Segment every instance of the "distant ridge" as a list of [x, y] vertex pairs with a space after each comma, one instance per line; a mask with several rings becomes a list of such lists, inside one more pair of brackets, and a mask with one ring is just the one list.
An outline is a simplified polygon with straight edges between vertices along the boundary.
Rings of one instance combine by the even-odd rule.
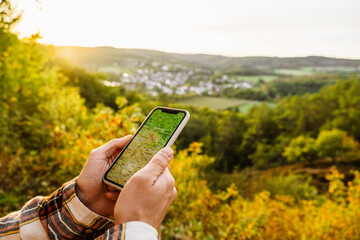
[[245, 68], [270, 69], [277, 69], [281, 68], [296, 69], [302, 67], [334, 67], [338, 66], [345, 67], [355, 67], [360, 69], [360, 60], [338, 58], [334, 58], [319, 56], [295, 57], [268, 57], [264, 56], [232, 57], [218, 55], [200, 54], [189, 54], [169, 53], [155, 50], [137, 49], [122, 49], [111, 47], [88, 47], [64, 46], [55, 48], [59, 56], [67, 58], [79, 65], [87, 65], [91, 64], [104, 65], [110, 65], [116, 62], [124, 64], [128, 64], [135, 61], [160, 62], [164, 62], [186, 64], [207, 68], [229, 71]]

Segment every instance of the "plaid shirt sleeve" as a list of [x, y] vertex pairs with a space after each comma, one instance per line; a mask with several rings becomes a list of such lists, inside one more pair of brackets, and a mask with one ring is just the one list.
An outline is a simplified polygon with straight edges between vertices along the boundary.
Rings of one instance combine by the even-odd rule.
[[11, 213], [0, 220], [0, 240], [25, 239], [111, 239], [135, 239], [130, 237], [137, 233], [144, 233], [146, 237], [141, 239], [157, 239], [157, 231], [150, 226], [144, 223], [132, 222], [120, 225], [114, 226], [113, 221], [98, 215], [91, 211], [85, 206], [81, 202], [77, 197], [75, 193], [75, 187], [76, 181], [74, 180], [64, 185], [48, 197], [36, 197], [27, 202], [23, 208], [19, 211]]

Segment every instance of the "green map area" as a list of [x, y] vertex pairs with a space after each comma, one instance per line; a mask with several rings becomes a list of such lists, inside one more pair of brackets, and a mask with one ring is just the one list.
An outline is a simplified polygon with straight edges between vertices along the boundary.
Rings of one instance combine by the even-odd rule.
[[107, 178], [112, 181], [124, 186], [131, 176], [146, 165], [157, 152], [164, 147], [184, 117], [185, 115], [182, 111], [176, 114], [163, 112], [161, 109], [156, 109], [153, 113], [130, 143], [125, 151], [124, 151], [108, 173]]

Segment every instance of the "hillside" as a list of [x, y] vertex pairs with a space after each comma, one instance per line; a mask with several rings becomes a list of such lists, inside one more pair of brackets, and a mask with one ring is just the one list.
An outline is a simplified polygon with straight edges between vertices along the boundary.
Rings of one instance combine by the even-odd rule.
[[[360, 72], [360, 60], [342, 59], [312, 56], [306, 57], [283, 58], [273, 57], [229, 57], [216, 55], [167, 53], [153, 50], [135, 49], [118, 49], [110, 47], [97, 47], [93, 48], [81, 47], [55, 47], [60, 58], [67, 58], [78, 66], [82, 67], [91, 72], [98, 72], [106, 74], [106, 80], [102, 82], [108, 86], [122, 86], [128, 90], [132, 90], [155, 97], [161, 95], [166, 95], [174, 101], [197, 96], [205, 96], [233, 98], [262, 101], [266, 100], [273, 101], [283, 96], [317, 92], [322, 86], [334, 83], [338, 78], [347, 79], [353, 75]], [[227, 109], [227, 103], [220, 108]], [[213, 108], [208, 102], [207, 107]], [[61, 63], [65, 62], [61, 59]]]
[[259, 70], [288, 69], [298, 69], [302, 67], [318, 67], [322, 68], [327, 67], [345, 67], [347, 71], [360, 71], [360, 60], [333, 58], [317, 56], [297, 57], [286, 58], [274, 57], [229, 57], [217, 55], [197, 54], [186, 54], [168, 53], [154, 50], [136, 49], [119, 49], [111, 47], [97, 47], [93, 48], [83, 47], [71, 47], [56, 47], [56, 51], [60, 56], [65, 57], [82, 66], [91, 66], [95, 65], [102, 66], [111, 65], [115, 63], [130, 64], [135, 61], [150, 61], [186, 64], [206, 68], [210, 68], [214, 70], [229, 71], [250, 68], [255, 68]]

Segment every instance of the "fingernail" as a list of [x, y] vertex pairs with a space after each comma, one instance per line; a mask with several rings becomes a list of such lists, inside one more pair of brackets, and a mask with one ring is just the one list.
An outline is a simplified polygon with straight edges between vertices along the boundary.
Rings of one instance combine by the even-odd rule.
[[162, 151], [170, 158], [174, 157], [173, 156], [173, 151], [170, 147], [166, 147], [165, 149], [164, 147]]

